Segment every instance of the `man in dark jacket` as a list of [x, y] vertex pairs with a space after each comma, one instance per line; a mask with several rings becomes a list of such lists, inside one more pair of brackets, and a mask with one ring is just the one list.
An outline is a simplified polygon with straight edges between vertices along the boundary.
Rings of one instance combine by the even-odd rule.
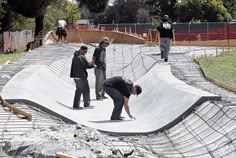
[[133, 84], [130, 80], [124, 79], [120, 76], [115, 76], [104, 81], [103, 86], [104, 91], [112, 98], [114, 102], [114, 106], [113, 111], [111, 116], [111, 120], [122, 120], [121, 114], [123, 106], [124, 106], [126, 112], [131, 119], [134, 118], [135, 120], [135, 118], [130, 112], [128, 102], [131, 94], [136, 95], [134, 94], [138, 95], [142, 92], [142, 88], [138, 85], [133, 85]]
[[95, 84], [95, 89], [96, 99], [98, 100], [102, 100], [100, 99], [107, 98], [103, 95], [105, 94], [102, 86], [103, 81], [106, 79], [106, 48], [109, 44], [109, 38], [105, 37], [100, 41], [100, 42], [98, 47], [96, 47], [93, 55], [93, 62], [94, 62], [96, 66], [95, 71], [95, 75], [96, 79]]
[[76, 89], [74, 98], [73, 107], [75, 109], [82, 109], [82, 107], [80, 107], [80, 102], [81, 94], [83, 94], [84, 107], [89, 107], [90, 105], [90, 91], [89, 87], [88, 80], [87, 81], [88, 74], [86, 69], [95, 67], [93, 63], [89, 63], [86, 58], [85, 55], [87, 53], [88, 47], [84, 45], [80, 47], [80, 50], [75, 52], [72, 60], [70, 77], [75, 79], [74, 80], [76, 85]]
[[164, 59], [165, 63], [166, 62], [168, 61], [168, 57], [170, 48], [170, 40], [173, 39], [173, 28], [172, 23], [169, 19], [169, 16], [168, 15], [164, 15], [163, 19], [158, 26], [157, 29], [160, 33], [160, 43], [161, 59], [165, 58]]

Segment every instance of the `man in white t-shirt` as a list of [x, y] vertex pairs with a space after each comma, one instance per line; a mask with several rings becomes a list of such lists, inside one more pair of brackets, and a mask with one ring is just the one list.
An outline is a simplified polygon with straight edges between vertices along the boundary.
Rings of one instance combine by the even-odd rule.
[[56, 34], [58, 37], [58, 42], [62, 41], [63, 37], [64, 39], [64, 43], [68, 42], [66, 41], [67, 33], [65, 29], [66, 21], [64, 20], [59, 20], [57, 26]]

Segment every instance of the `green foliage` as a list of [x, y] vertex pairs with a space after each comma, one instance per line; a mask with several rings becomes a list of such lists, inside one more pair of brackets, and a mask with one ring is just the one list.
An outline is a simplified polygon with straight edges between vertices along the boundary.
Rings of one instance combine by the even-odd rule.
[[106, 7], [107, 7], [108, 1], [109, 0], [95, 0], [97, 1], [91, 0], [76, 0], [79, 2], [80, 8], [84, 7], [85, 6], [90, 12], [95, 13], [99, 13], [104, 12]]
[[146, 0], [145, 2], [149, 7], [150, 14], [152, 17], [152, 18], [156, 19], [160, 19], [163, 15], [167, 14], [172, 20], [176, 20], [175, 11], [175, 5], [177, 2], [177, 0]]
[[58, 20], [63, 19], [67, 21], [67, 23], [73, 23], [80, 18], [80, 12], [77, 5], [75, 4], [70, 3], [66, 0], [57, 0], [57, 2], [55, 2], [48, 6], [44, 15], [44, 19], [45, 27], [46, 30], [53, 29], [51, 28], [56, 27], [56, 24]]
[[46, 30], [52, 29], [51, 28], [56, 26], [57, 21], [60, 19], [64, 19], [63, 6], [64, 0], [57, 0], [57, 2], [55, 3], [53, 3], [47, 7], [44, 15], [44, 22], [45, 26], [44, 24]]
[[17, 59], [26, 54], [27, 53], [23, 50], [16, 50], [16, 51], [5, 53], [1, 53], [0, 56], [0, 64], [3, 64], [9, 60], [12, 61]]
[[217, 21], [224, 21], [231, 20], [231, 17], [227, 10], [224, 6], [221, 0], [182, 0], [182, 2], [180, 3], [176, 3], [175, 7], [176, 9], [176, 13], [179, 18], [179, 19], [182, 22], [197, 21], [206, 21], [210, 22]]
[[15, 31], [28, 30], [34, 30], [35, 28], [35, 19], [33, 18], [27, 18], [23, 16], [19, 15], [18, 15], [13, 18], [13, 19], [11, 31]]
[[209, 76], [217, 80], [232, 86], [236, 88], [236, 50], [232, 51], [226, 52], [218, 56], [214, 57], [209, 57], [196, 59], [198, 63], [199, 63], [201, 67], [207, 74]]
[[[79, 19], [80, 15], [79, 9], [78, 8], [76, 4], [69, 3], [67, 0], [55, 0], [43, 11], [44, 17], [44, 28], [45, 30], [49, 30], [55, 27], [57, 22], [59, 19], [63, 19], [67, 20], [68, 19], [72, 19], [76, 20]], [[13, 17], [12, 26], [11, 31], [20, 31], [25, 29], [34, 30], [35, 28], [35, 18], [28, 18], [23, 16], [16, 13], [15, 13]]]
[[232, 18], [234, 18], [235, 20], [236, 16], [236, 1], [234, 0], [224, 0], [223, 3], [228, 12], [231, 14]]
[[1, 0], [0, 3], [0, 31], [1, 29], [2, 23], [2, 19], [3, 19], [5, 12], [6, 14], [6, 9], [7, 1], [5, 0]]
[[100, 20], [100, 21], [94, 21], [94, 24], [100, 23], [102, 21], [104, 23], [137, 23], [137, 22], [141, 23], [150, 22], [150, 18], [148, 10], [146, 10], [145, 5], [141, 2], [143, 1], [131, 0], [115, 0], [112, 6], [107, 7], [103, 16], [103, 20], [101, 17]]
[[14, 11], [26, 17], [30, 17], [31, 18], [36, 17], [42, 15], [47, 6], [50, 4], [51, 0], [8, 0], [8, 4], [11, 8]]
[[80, 19], [80, 12], [78, 6], [75, 4], [68, 3], [68, 1], [65, 1], [64, 10], [64, 19], [67, 19], [67, 22], [70, 23], [75, 23], [75, 21]]

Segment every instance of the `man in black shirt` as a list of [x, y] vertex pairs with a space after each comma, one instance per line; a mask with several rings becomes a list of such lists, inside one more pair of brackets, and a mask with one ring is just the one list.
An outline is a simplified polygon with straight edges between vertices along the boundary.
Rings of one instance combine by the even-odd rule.
[[119, 76], [115, 76], [104, 81], [103, 86], [104, 91], [112, 98], [114, 102], [114, 106], [113, 111], [111, 116], [111, 120], [122, 120], [121, 115], [123, 105], [127, 113], [130, 118], [134, 118], [136, 117], [132, 116], [130, 112], [128, 103], [130, 95], [133, 94], [133, 95], [137, 94], [138, 95], [142, 92], [142, 88], [138, 85], [133, 85], [133, 83], [129, 80], [123, 79], [123, 78]]
[[82, 94], [83, 94], [84, 107], [89, 107], [90, 105], [90, 91], [89, 87], [88, 80], [87, 81], [88, 74], [86, 69], [95, 67], [94, 66], [94, 64], [87, 61], [85, 54], [87, 53], [88, 47], [84, 45], [82, 46], [81, 46], [79, 51], [75, 51], [74, 56], [72, 60], [70, 77], [73, 78], [76, 85], [76, 89], [74, 99], [73, 108], [76, 109], [81, 109], [83, 108], [79, 106], [80, 104], [81, 93]]
[[168, 61], [168, 57], [170, 48], [170, 40], [173, 39], [173, 28], [172, 23], [169, 19], [169, 16], [168, 15], [164, 15], [163, 19], [158, 26], [157, 29], [160, 33], [160, 43], [161, 59], [165, 58], [164, 59], [165, 63], [166, 62]]

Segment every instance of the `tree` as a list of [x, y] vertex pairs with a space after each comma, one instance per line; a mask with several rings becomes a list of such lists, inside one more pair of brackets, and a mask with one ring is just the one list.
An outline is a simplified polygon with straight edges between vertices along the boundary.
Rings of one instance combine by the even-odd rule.
[[35, 17], [43, 15], [44, 12], [46, 8], [53, 0], [8, 0], [8, 4], [12, 10], [26, 17], [34, 18]]
[[203, 0], [205, 1], [199, 0], [182, 0], [182, 2], [181, 3], [177, 3], [175, 7], [176, 7], [176, 14], [179, 18], [180, 22], [199, 21], [207, 21], [211, 22], [220, 21], [226, 21], [231, 18], [230, 14], [228, 13], [221, 0]]
[[35, 30], [35, 18], [27, 18], [19, 14], [14, 13], [16, 14], [13, 17], [11, 24], [12, 25], [10, 30], [7, 31], [12, 31], [27, 30]]
[[5, 28], [4, 23], [4, 21], [9, 20], [6, 18], [7, 14], [8, 6], [7, 5], [7, 1], [6, 0], [2, 0], [1, 2], [0, 0], [0, 33], [4, 32], [3, 31], [3, 28]]
[[78, 3], [79, 1], [79, 7], [81, 8], [86, 7], [90, 12], [95, 13], [99, 13], [104, 12], [104, 11], [107, 6], [109, 0], [95, 0], [97, 1], [91, 0], [77, 0]]
[[167, 14], [172, 20], [176, 20], [175, 11], [175, 6], [177, 2], [177, 0], [146, 0], [145, 2], [149, 7], [149, 9], [148, 9], [150, 13], [150, 15], [156, 19], [160, 19], [163, 15]]
[[[62, 19], [69, 20], [67, 19], [72, 19], [72, 23], [74, 18], [75, 19], [79, 19], [80, 15], [79, 10], [76, 4], [69, 3], [67, 0], [39, 0], [35, 1], [29, 0], [8, 0], [7, 9], [5, 15], [6, 18], [1, 20], [2, 22], [3, 20], [3, 27], [2, 31], [13, 31], [27, 29], [35, 29], [35, 36], [39, 35], [40, 32], [45, 29], [51, 29], [56, 24], [57, 20]], [[34, 22], [35, 24], [32, 23]]]
[[46, 8], [53, 0], [33, 0], [35, 1], [29, 0], [7, 0], [7, 11], [5, 16], [6, 18], [2, 20], [4, 28], [3, 26], [2, 31], [6, 31], [11, 30], [12, 26], [11, 23], [14, 15], [19, 14], [25, 17], [31, 18], [35, 18], [35, 35], [36, 37], [39, 33], [39, 32], [43, 30], [43, 14]]
[[150, 22], [150, 19], [148, 10], [147, 10], [144, 8], [139, 8], [137, 11], [136, 19], [137, 21], [135, 22], [140, 23], [146, 23]]
[[232, 18], [236, 18], [236, 1], [234, 0], [224, 0], [223, 3], [228, 12], [231, 14]]
[[77, 5], [78, 4], [74, 4], [70, 3], [66, 0], [59, 0], [62, 2], [58, 3], [53, 3], [47, 7], [45, 14], [44, 13], [45, 19], [44, 17], [45, 29], [47, 30], [52, 29], [56, 24], [58, 20], [63, 19], [67, 21], [67, 23], [73, 23], [77, 20], [80, 19], [80, 12]]
[[76, 20], [80, 19], [80, 12], [78, 6], [75, 4], [70, 3], [67, 1], [65, 1], [64, 8], [64, 19], [67, 19], [67, 22], [70, 23], [75, 23], [76, 21]]
[[3, 19], [6, 12], [7, 1], [3, 0], [1, 1], [0, 2], [0, 31], [2, 27], [2, 19]]
[[[115, 0], [113, 3], [113, 5], [108, 7], [107, 8], [103, 16], [103, 23], [130, 23], [143, 22], [147, 22], [150, 20], [149, 15], [144, 5], [143, 4], [144, 1], [142, 0]], [[100, 19], [102, 19], [101, 17]]]

